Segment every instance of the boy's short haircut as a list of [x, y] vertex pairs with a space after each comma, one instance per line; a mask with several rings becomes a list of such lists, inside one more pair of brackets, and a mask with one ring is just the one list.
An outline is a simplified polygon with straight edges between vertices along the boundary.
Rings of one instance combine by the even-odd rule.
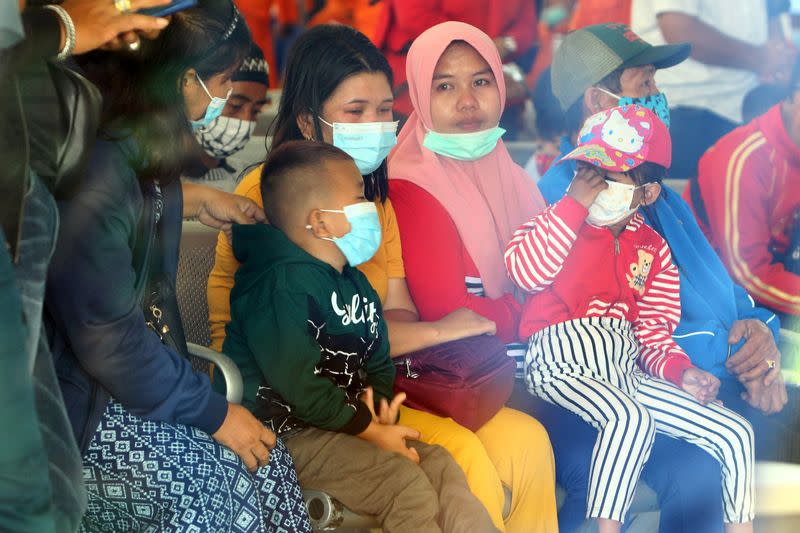
[[324, 167], [327, 161], [353, 161], [348, 154], [331, 144], [302, 140], [286, 142], [270, 153], [262, 169], [260, 188], [264, 211], [270, 224], [285, 231], [297, 211], [313, 199], [327, 192], [330, 182], [327, 178]]

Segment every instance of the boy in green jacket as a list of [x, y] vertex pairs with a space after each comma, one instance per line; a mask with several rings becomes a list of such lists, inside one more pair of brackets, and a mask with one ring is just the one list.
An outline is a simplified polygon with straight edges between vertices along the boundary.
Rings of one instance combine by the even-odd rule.
[[236, 226], [233, 231], [233, 251], [240, 264], [231, 295], [231, 317], [223, 350], [239, 365], [244, 381], [243, 405], [284, 440], [292, 455], [301, 485], [326, 492], [357, 513], [376, 516], [385, 532], [495, 531], [487, 512], [469, 491], [463, 472], [444, 449], [420, 443], [418, 431], [396, 424], [404, 393], [393, 397], [394, 366], [389, 355], [388, 336], [379, 298], [364, 275], [353, 267], [370, 259], [381, 243], [381, 229], [375, 205], [364, 198], [362, 177], [351, 158], [333, 145], [296, 140], [280, 146], [271, 155], [262, 173], [261, 188], [265, 212], [271, 225]]

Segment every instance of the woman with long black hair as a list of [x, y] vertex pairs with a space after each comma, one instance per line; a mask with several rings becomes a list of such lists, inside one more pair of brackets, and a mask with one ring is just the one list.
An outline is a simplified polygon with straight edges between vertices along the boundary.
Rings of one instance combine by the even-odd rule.
[[59, 203], [62, 225], [49, 274], [46, 298], [46, 321], [60, 384], [74, 432], [82, 451], [89, 504], [82, 526], [86, 531], [311, 531], [291, 459], [281, 442], [248, 412], [213, 391], [207, 375], [194, 372], [189, 361], [167, 346], [147, 324], [142, 304], [154, 273], [175, 280], [182, 217], [193, 216], [225, 231], [232, 224], [263, 220], [263, 214], [252, 202], [201, 186], [180, 185], [179, 177], [191, 145], [191, 128], [205, 125], [221, 112], [231, 87], [230, 76], [238, 68], [250, 47], [250, 36], [242, 18], [229, 0], [201, 0], [199, 7], [173, 14], [170, 25], [154, 40], [143, 40], [139, 52], [124, 54], [96, 52], [81, 59], [81, 66], [103, 94], [105, 107], [100, 137], [95, 144], [86, 179], [70, 199]]

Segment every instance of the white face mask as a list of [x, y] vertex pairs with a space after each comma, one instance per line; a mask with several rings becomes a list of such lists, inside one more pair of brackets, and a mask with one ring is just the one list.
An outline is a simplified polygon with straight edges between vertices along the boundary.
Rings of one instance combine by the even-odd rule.
[[641, 188], [634, 185], [625, 184], [611, 181], [607, 181], [608, 187], [599, 193], [594, 202], [589, 208], [589, 214], [586, 220], [591, 224], [597, 226], [609, 226], [621, 221], [635, 212], [639, 207], [631, 207], [634, 193], [636, 189]]
[[222, 115], [215, 119], [206, 127], [194, 130], [195, 137], [206, 153], [216, 159], [224, 159], [243, 149], [250, 138], [256, 126], [256, 122], [229, 117]]

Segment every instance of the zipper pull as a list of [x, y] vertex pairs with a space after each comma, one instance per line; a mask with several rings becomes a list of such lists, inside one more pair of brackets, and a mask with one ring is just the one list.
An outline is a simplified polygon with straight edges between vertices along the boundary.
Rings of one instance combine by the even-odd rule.
[[619, 255], [620, 251], [619, 241], [618, 237], [615, 237], [614, 240], [615, 251], [615, 255]]
[[419, 374], [413, 371], [411, 367], [411, 362], [410, 358], [406, 358], [405, 362], [406, 372], [406, 377], [410, 379], [417, 379], [419, 376]]

